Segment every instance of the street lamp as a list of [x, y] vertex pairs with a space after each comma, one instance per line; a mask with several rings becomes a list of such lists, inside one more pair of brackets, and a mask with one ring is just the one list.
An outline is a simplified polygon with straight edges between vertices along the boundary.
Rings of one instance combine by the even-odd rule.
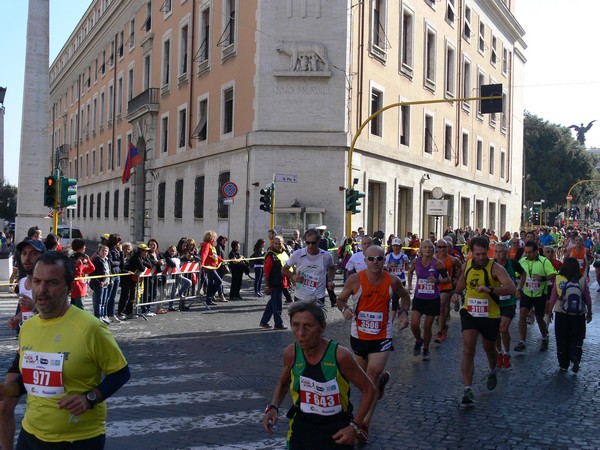
[[7, 88], [5, 87], [0, 87], [0, 103], [3, 107], [4, 103], [5, 95]]

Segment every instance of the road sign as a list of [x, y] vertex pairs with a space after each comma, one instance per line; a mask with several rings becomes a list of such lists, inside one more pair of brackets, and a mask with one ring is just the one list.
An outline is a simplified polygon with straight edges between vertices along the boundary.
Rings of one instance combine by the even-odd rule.
[[567, 201], [572, 201], [573, 197], [571, 195], [567, 195], [566, 198]]
[[234, 202], [234, 198], [232, 197], [226, 197], [224, 198], [223, 199], [223, 205], [232, 205]]
[[275, 174], [275, 181], [278, 182], [293, 183], [297, 183], [298, 176], [293, 174]]
[[433, 216], [448, 216], [448, 200], [436, 200], [428, 199], [426, 207], [426, 214]]
[[222, 193], [224, 197], [229, 198], [235, 197], [235, 196], [238, 192], [238, 188], [236, 184], [232, 182], [227, 182], [223, 184], [222, 189]]

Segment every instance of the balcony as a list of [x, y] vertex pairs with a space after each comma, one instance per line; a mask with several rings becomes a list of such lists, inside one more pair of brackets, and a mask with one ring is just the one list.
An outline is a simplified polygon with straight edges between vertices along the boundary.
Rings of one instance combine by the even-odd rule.
[[130, 123], [147, 113], [157, 113], [159, 109], [160, 88], [149, 88], [128, 101], [127, 110], [127, 121]]

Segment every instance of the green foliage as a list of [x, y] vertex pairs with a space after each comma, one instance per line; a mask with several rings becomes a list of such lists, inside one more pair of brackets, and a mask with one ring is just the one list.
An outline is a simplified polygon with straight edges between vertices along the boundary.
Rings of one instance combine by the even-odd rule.
[[6, 220], [10, 221], [14, 221], [16, 215], [17, 203], [17, 187], [9, 184], [4, 181], [0, 182], [0, 216]]
[[596, 162], [594, 157], [579, 145], [569, 129], [563, 126], [551, 123], [525, 111], [524, 126], [524, 144], [525, 162], [524, 175], [530, 175], [525, 184], [525, 199], [533, 201], [546, 200], [545, 207], [565, 204], [568, 191], [577, 181], [597, 179], [599, 183], [584, 183], [574, 188], [571, 194], [573, 198], [573, 204], [583, 204], [589, 202], [592, 197], [596, 196], [600, 185], [600, 175], [596, 170]]

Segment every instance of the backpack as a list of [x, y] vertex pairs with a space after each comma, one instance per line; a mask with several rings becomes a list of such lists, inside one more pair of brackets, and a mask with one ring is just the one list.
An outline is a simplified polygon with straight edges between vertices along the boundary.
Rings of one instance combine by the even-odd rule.
[[562, 293], [559, 300], [562, 309], [566, 314], [573, 315], [581, 315], [585, 314], [586, 306], [583, 293], [583, 289], [578, 279], [572, 279], [565, 282], [562, 287]]

